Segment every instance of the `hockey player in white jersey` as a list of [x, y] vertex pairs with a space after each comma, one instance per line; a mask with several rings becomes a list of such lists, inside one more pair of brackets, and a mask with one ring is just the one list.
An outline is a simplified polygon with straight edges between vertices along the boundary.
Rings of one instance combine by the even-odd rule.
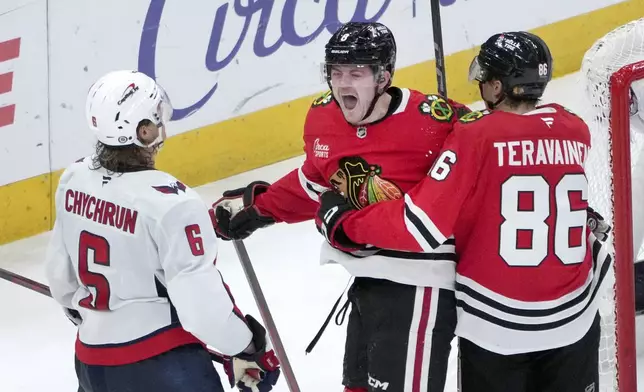
[[215, 392], [224, 390], [205, 345], [211, 345], [226, 356], [224, 366], [231, 386], [243, 391], [270, 391], [279, 377], [279, 365], [273, 351], [267, 344], [265, 329], [253, 317], [240, 313], [216, 266], [217, 242], [206, 206], [196, 192], [168, 174], [154, 169], [156, 155], [165, 138], [172, 108], [166, 93], [154, 80], [137, 71], [114, 71], [99, 79], [90, 89], [86, 107], [87, 120], [98, 140], [96, 153], [71, 165], [62, 175], [55, 195], [56, 219], [48, 251], [46, 272], [53, 296], [62, 306], [68, 317], [78, 326], [75, 365], [81, 392], [153, 391], [158, 392], [191, 391]]

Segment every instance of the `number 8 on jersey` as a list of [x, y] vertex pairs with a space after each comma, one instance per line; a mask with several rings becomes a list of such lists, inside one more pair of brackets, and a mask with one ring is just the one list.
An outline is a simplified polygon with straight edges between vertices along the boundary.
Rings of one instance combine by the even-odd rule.
[[[555, 184], [549, 184], [543, 176], [520, 175], [510, 176], [501, 186], [501, 215], [503, 219], [500, 230], [499, 254], [508, 265], [520, 267], [535, 267], [540, 265], [551, 251], [565, 265], [578, 264], [584, 261], [586, 250], [585, 232], [586, 228], [586, 208], [582, 206], [587, 202], [588, 183], [584, 174], [566, 174]], [[549, 218], [554, 219], [553, 224], [546, 223]]]

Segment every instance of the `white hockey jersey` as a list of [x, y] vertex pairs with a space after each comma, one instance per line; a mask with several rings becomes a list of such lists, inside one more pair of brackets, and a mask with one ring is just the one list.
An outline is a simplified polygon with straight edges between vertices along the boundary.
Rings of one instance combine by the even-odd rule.
[[216, 267], [217, 241], [206, 206], [196, 192], [166, 173], [154, 169], [112, 175], [103, 169], [93, 170], [89, 157], [70, 166], [61, 177], [56, 194], [56, 219], [48, 252], [46, 271], [53, 296], [62, 306], [78, 310], [84, 322], [79, 326], [76, 354], [83, 363], [98, 365], [115, 365], [131, 363], [155, 356], [179, 346], [192, 343], [209, 344], [228, 356], [237, 354], [245, 349], [251, 341], [252, 335]]

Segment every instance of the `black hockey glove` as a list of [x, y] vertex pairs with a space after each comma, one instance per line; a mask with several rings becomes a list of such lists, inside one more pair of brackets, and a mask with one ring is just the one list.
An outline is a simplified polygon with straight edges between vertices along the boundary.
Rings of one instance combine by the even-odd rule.
[[216, 233], [219, 238], [226, 240], [240, 240], [246, 238], [256, 230], [274, 224], [275, 220], [269, 216], [261, 214], [255, 204], [255, 197], [267, 191], [270, 184], [260, 181], [255, 181], [245, 187], [223, 192], [223, 197], [214, 203], [210, 212], [212, 222]]
[[68, 319], [76, 326], [78, 326], [83, 322], [82, 318], [80, 314], [77, 310], [64, 307], [63, 306], [63, 310]]
[[333, 191], [325, 191], [320, 196], [320, 204], [315, 219], [317, 229], [334, 248], [349, 252], [357, 250], [364, 249], [365, 247], [354, 242], [344, 233], [342, 226], [342, 222], [354, 209], [345, 197]]
[[224, 365], [224, 369], [229, 381], [231, 388], [236, 387], [243, 392], [266, 392], [271, 391], [278, 379], [280, 374], [279, 362], [272, 348], [268, 347], [266, 336], [266, 330], [261, 324], [250, 315], [246, 315], [245, 318], [249, 328], [253, 334], [252, 342], [249, 347], [243, 352], [235, 356], [226, 358]]
[[611, 226], [605, 222], [603, 216], [601, 215], [590, 207], [587, 207], [587, 224], [597, 239], [603, 242], [606, 240], [611, 229]]

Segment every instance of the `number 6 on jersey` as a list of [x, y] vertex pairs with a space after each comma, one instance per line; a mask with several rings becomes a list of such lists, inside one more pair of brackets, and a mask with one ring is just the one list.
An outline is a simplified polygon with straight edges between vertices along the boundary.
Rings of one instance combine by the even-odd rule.
[[438, 181], [442, 181], [446, 179], [450, 172], [453, 164], [457, 163], [457, 158], [456, 153], [450, 150], [445, 150], [441, 155], [435, 162], [430, 171], [430, 177]]

